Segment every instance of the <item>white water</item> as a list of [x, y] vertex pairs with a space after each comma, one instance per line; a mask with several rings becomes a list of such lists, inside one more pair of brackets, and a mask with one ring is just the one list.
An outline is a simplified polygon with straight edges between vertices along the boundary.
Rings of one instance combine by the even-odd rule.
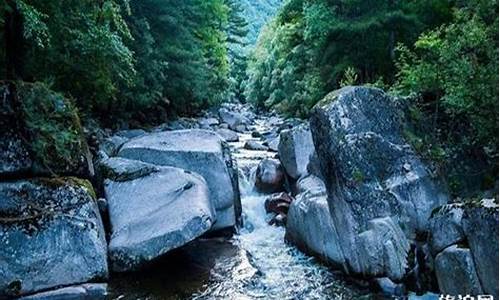
[[[242, 200], [244, 226], [239, 234], [234, 237], [231, 242], [240, 249], [238, 258], [234, 258], [222, 263], [211, 272], [211, 281], [204, 290], [194, 296], [193, 299], [359, 299], [360, 294], [352, 288], [347, 287], [346, 283], [340, 280], [326, 267], [318, 263], [312, 258], [306, 256], [284, 242], [285, 228], [267, 225], [268, 218], [264, 208], [265, 195], [258, 194], [254, 189], [254, 175], [257, 164], [262, 159], [276, 154], [265, 151], [250, 151], [242, 149], [245, 141], [253, 139], [249, 133], [240, 135], [240, 141], [232, 144], [234, 157], [237, 159], [240, 170], [247, 170], [240, 172], [240, 188]], [[260, 133], [267, 130], [265, 120], [257, 120], [255, 127]]]

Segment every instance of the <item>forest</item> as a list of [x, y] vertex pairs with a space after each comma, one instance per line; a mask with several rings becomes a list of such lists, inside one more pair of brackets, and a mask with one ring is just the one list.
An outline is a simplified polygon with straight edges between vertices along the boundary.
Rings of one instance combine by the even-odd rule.
[[498, 299], [499, 77], [499, 0], [1, 0], [0, 5], [0, 299], [205, 299], [412, 299], [466, 299]]

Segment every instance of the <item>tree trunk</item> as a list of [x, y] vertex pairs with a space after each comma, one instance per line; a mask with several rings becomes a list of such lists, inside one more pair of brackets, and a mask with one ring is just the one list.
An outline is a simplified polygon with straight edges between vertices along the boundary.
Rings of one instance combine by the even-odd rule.
[[15, 1], [11, 0], [6, 0], [7, 6], [11, 9], [6, 10], [5, 21], [5, 43], [6, 65], [6, 78], [12, 80], [22, 80], [24, 77], [24, 72], [25, 44], [23, 36], [23, 18]]

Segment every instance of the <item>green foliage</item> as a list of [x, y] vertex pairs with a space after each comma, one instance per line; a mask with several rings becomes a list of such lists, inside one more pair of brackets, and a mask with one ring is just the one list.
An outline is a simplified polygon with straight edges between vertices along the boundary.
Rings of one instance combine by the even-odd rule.
[[[439, 158], [445, 165], [445, 173], [449, 176], [452, 190], [459, 191], [464, 182], [459, 182], [456, 178], [464, 178], [465, 174], [471, 174], [480, 181], [491, 183], [490, 177], [495, 177], [498, 169], [498, 16], [497, 11], [498, 1], [486, 1], [476, 0], [456, 9], [452, 22], [422, 34], [416, 42], [414, 50], [401, 45], [397, 48], [399, 52], [397, 82], [394, 88], [399, 93], [419, 95], [416, 102], [412, 103], [413, 109], [420, 111], [420, 115], [426, 116], [432, 126], [423, 132], [419, 132], [421, 137], [431, 136], [434, 138], [426, 142], [433, 159]], [[465, 169], [457, 164], [456, 159], [465, 156], [474, 160]]]
[[345, 71], [343, 77], [340, 82], [340, 87], [343, 87], [355, 85], [358, 81], [358, 76], [356, 70], [352, 67], [348, 67]]
[[21, 101], [21, 107], [24, 121], [30, 137], [31, 151], [38, 162], [51, 171], [68, 170], [74, 170], [79, 169], [81, 163], [82, 149], [86, 150], [86, 143], [82, 135], [82, 130], [76, 109], [69, 100], [65, 99], [61, 94], [55, 93], [42, 84], [38, 83], [34, 84], [25, 84], [17, 83], [17, 90], [18, 96]]
[[275, 108], [289, 115], [306, 116], [313, 105], [329, 92], [343, 85], [355, 83], [382, 86], [393, 81], [395, 73], [395, 50], [398, 43], [411, 45], [422, 31], [447, 19], [451, 12], [449, 1], [443, 0], [409, 1], [375, 0], [366, 1], [354, 0], [343, 1], [321, 0], [288, 0], [275, 18], [261, 34], [249, 66], [249, 79], [246, 94], [250, 101], [262, 108]]
[[[125, 118], [135, 118], [142, 122], [151, 121], [151, 114], [163, 121], [167, 115], [193, 113], [202, 108], [219, 103], [227, 98], [229, 85], [228, 33], [244, 35], [239, 27], [241, 22], [225, 0], [188, 0], [184, 1], [166, 0], [146, 0], [142, 1], [112, 0], [95, 1], [91, 0], [10, 0], [0, 6], [0, 23], [4, 24], [4, 17], [16, 10], [22, 15], [23, 36], [17, 37], [28, 51], [22, 60], [26, 70], [21, 80], [45, 82], [56, 90], [74, 98], [82, 113], [96, 116], [110, 124]], [[0, 51], [1, 59], [5, 61], [5, 45], [6, 27], [1, 26], [0, 35], [3, 46]]]

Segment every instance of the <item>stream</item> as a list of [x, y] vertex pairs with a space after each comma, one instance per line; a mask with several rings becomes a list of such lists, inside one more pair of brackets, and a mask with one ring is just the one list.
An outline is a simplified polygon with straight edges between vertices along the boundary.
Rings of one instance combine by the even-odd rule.
[[[230, 143], [234, 156], [237, 160], [240, 173], [240, 187], [244, 227], [230, 239], [218, 238], [199, 239], [163, 257], [141, 272], [113, 275], [110, 281], [110, 293], [112, 299], [339, 299], [343, 300], [363, 298], [369, 296], [369, 292], [343, 279], [342, 275], [321, 264], [315, 259], [303, 254], [284, 242], [285, 228], [267, 225], [268, 219], [264, 207], [264, 202], [267, 196], [254, 191], [254, 175], [259, 161], [267, 157], [273, 157], [277, 154], [271, 152], [246, 150], [243, 146], [247, 140], [260, 140], [252, 137], [251, 132], [239, 133], [240, 142]], [[266, 118], [256, 118], [252, 131], [265, 132], [270, 129]]]

